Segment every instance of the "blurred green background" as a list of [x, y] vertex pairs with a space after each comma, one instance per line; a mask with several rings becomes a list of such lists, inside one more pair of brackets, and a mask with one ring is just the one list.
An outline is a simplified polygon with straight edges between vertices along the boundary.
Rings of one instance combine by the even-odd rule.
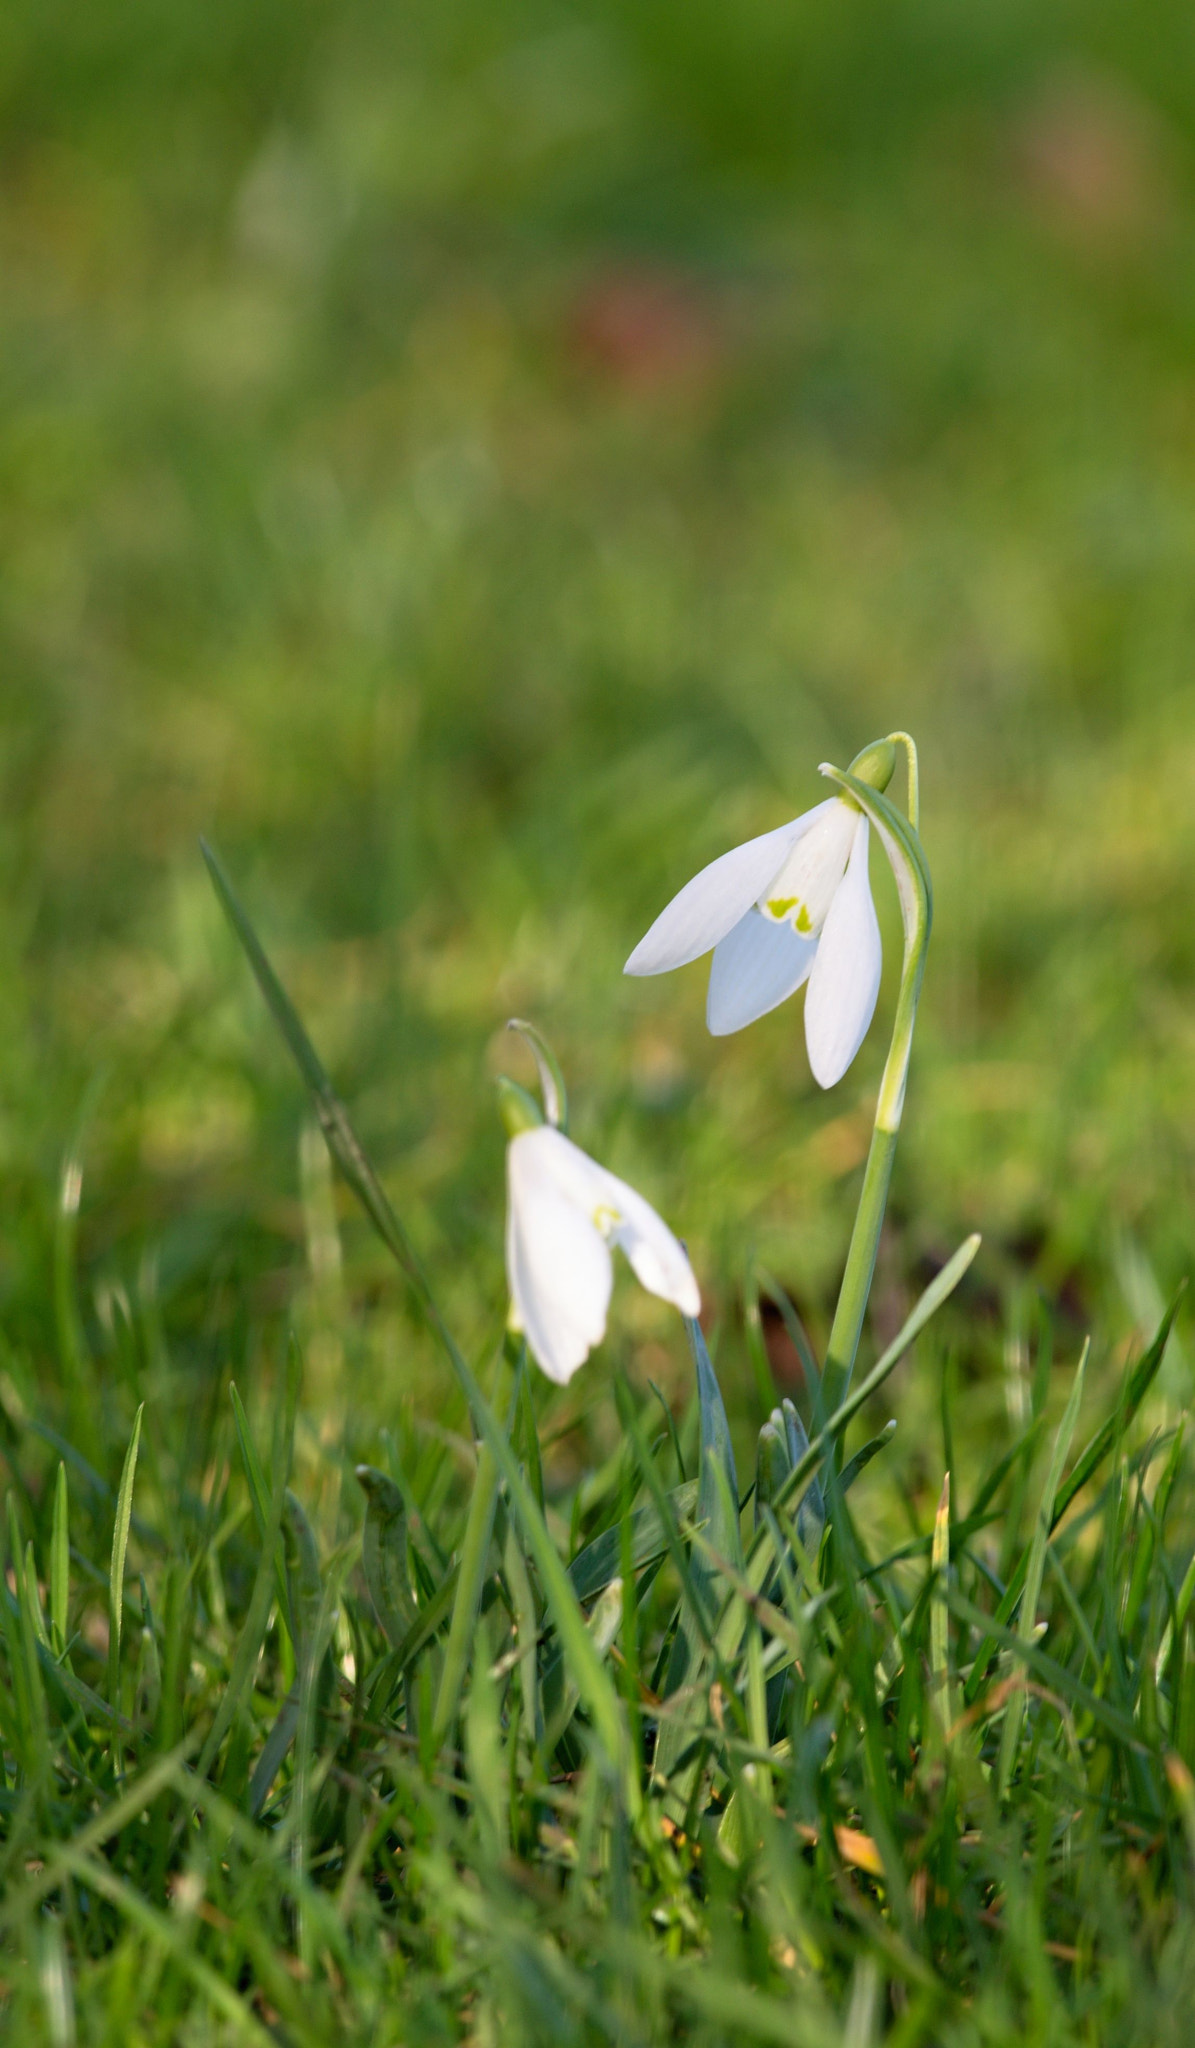
[[[326, 1439], [435, 1406], [442, 1381], [394, 1276], [330, 1186], [291, 1071], [220, 918], [196, 846], [207, 833], [228, 864], [472, 1349], [482, 1356], [502, 1322], [502, 1139], [488, 1077], [527, 1070], [500, 1030], [510, 1012], [533, 1016], [558, 1047], [574, 1092], [574, 1134], [652, 1197], [690, 1241], [746, 1413], [753, 1400], [738, 1324], [747, 1261], [763, 1259], [823, 1336], [844, 1247], [894, 993], [897, 930], [891, 881], [873, 861], [888, 958], [878, 1022], [844, 1084], [824, 1098], [808, 1077], [798, 1000], [729, 1042], [704, 1034], [704, 967], [648, 984], [623, 981], [621, 961], [666, 899], [705, 859], [819, 800], [817, 768], [897, 725], [917, 734], [938, 918], [874, 1317], [882, 1332], [965, 1229], [985, 1231], [961, 1365], [983, 1386], [1044, 1293], [1112, 1359], [1186, 1267], [1193, 1210], [1195, 739], [1195, 25], [1178, 7], [864, 0], [837, 5], [314, 0], [13, 0], [0, 19], [0, 548], [0, 1299], [6, 1408], [55, 1407], [62, 1370], [123, 1412], [130, 1345], [163, 1429], [194, 1433], [224, 1383], [270, 1366], [291, 1318], [307, 1336], [307, 1414]], [[682, 1395], [688, 1378], [674, 1317], [623, 1287], [605, 1356], [567, 1395], [573, 1413], [598, 1398], [611, 1357]], [[83, 1199], [55, 1223], [62, 1161], [77, 1133]], [[60, 1273], [78, 1258], [81, 1327], [53, 1287], [56, 1234]]]

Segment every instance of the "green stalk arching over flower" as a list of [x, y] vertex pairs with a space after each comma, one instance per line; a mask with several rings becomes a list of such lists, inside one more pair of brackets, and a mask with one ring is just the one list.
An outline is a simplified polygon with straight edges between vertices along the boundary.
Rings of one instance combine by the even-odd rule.
[[825, 1361], [821, 1397], [827, 1414], [841, 1402], [849, 1387], [871, 1283], [905, 1097], [914, 1026], [932, 922], [932, 884], [917, 828], [919, 790], [916, 748], [904, 733], [889, 736], [907, 748], [910, 818], [904, 818], [883, 792], [851, 773], [823, 763], [821, 771], [850, 795], [875, 827], [893, 871], [900, 903], [904, 938], [901, 978], [890, 1046], [882, 1077], [863, 1183]]

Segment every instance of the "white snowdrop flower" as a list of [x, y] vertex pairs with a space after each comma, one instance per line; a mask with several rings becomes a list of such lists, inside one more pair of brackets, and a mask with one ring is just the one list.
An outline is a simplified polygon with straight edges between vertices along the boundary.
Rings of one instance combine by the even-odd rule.
[[[872, 1020], [881, 981], [881, 943], [868, 874], [869, 824], [852, 800], [836, 795], [783, 826], [735, 848], [700, 871], [665, 908], [626, 962], [625, 973], [644, 976], [671, 971], [713, 949], [707, 1006], [707, 1026], [714, 1036], [735, 1032], [777, 1006], [808, 981], [805, 1009], [806, 1040], [812, 1073], [823, 1089], [834, 1085], [851, 1065]], [[895, 764], [895, 749], [886, 742], [860, 756], [850, 772], [882, 790]]]
[[566, 1384], [604, 1334], [613, 1278], [611, 1245], [621, 1246], [641, 1284], [692, 1318], [700, 1312], [700, 1291], [683, 1247], [643, 1197], [588, 1156], [561, 1131], [546, 1124], [519, 1131], [508, 1143], [506, 1261], [512, 1304], [511, 1327], [524, 1333], [532, 1354], [549, 1379]]

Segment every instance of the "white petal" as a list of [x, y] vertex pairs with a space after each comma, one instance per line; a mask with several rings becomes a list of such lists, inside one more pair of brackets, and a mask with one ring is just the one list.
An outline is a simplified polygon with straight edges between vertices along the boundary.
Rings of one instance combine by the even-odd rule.
[[618, 1219], [610, 1233], [612, 1241], [622, 1248], [641, 1284], [649, 1291], [673, 1304], [685, 1315], [696, 1317], [700, 1309], [700, 1291], [684, 1248], [649, 1203], [631, 1187], [612, 1174], [604, 1173], [608, 1199], [617, 1206]]
[[[507, 1267], [516, 1322], [525, 1332], [530, 1350], [547, 1376], [565, 1384], [604, 1334], [612, 1281], [612, 1261], [605, 1239], [592, 1217], [594, 1186], [602, 1172], [560, 1133], [547, 1126], [519, 1134], [507, 1148], [508, 1195]], [[574, 1191], [579, 1182], [587, 1198], [579, 1204]], [[563, 1158], [556, 1148], [568, 1148]]]
[[841, 799], [825, 808], [815, 825], [791, 850], [783, 866], [761, 894], [757, 907], [767, 916], [791, 923], [801, 936], [816, 937], [822, 929], [835, 894], [843, 878], [855, 838], [859, 813], [855, 807]]
[[808, 1052], [813, 1076], [824, 1089], [840, 1080], [854, 1058], [871, 1021], [878, 996], [882, 962], [880, 937], [868, 876], [868, 822], [860, 816], [847, 871], [826, 916], [806, 996], [805, 1023]]
[[842, 803], [833, 797], [784, 826], [744, 843], [708, 865], [672, 899], [628, 958], [623, 972], [634, 975], [653, 975], [683, 966], [717, 945], [764, 892], [784, 864], [791, 847], [806, 834], [818, 818]]
[[717, 945], [712, 958], [707, 1005], [707, 1025], [712, 1035], [726, 1035], [740, 1029], [780, 1004], [802, 984], [812, 969], [818, 941], [799, 936], [788, 923], [772, 922], [753, 907]]

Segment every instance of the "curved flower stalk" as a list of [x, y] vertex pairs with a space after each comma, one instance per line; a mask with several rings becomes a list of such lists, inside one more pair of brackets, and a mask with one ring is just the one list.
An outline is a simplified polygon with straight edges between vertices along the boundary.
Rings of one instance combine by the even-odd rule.
[[[878, 995], [882, 963], [881, 944], [868, 873], [870, 816], [845, 789], [780, 828], [747, 842], [711, 863], [686, 885], [659, 916], [627, 960], [625, 973], [650, 976], [685, 965], [712, 949], [706, 1023], [713, 1036], [736, 1032], [783, 1002], [808, 981], [804, 1026], [811, 1071], [822, 1088], [832, 1087], [849, 1068], [871, 1023]], [[866, 750], [852, 764], [850, 777], [883, 790], [895, 769], [894, 742], [886, 740]]]
[[891, 1041], [882, 1076], [862, 1188], [824, 1366], [821, 1397], [827, 1415], [844, 1399], [850, 1382], [872, 1278], [904, 1102], [914, 1026], [932, 922], [932, 886], [918, 831], [919, 790], [916, 748], [908, 734], [890, 735], [905, 746], [908, 758], [909, 817], [904, 819], [883, 791], [854, 774], [823, 763], [820, 771], [847, 792], [874, 826], [892, 868], [900, 903], [904, 940], [902, 968]]
[[[684, 1248], [649, 1203], [630, 1186], [589, 1157], [551, 1121], [544, 1123], [533, 1100], [509, 1081], [501, 1084], [501, 1104], [508, 1125], [506, 1261], [511, 1303], [510, 1327], [525, 1334], [530, 1352], [547, 1376], [561, 1385], [568, 1382], [604, 1334], [613, 1281], [612, 1246], [621, 1247], [641, 1284], [692, 1318], [700, 1312], [700, 1292]], [[555, 1105], [552, 1095], [545, 1096], [550, 1111]]]

